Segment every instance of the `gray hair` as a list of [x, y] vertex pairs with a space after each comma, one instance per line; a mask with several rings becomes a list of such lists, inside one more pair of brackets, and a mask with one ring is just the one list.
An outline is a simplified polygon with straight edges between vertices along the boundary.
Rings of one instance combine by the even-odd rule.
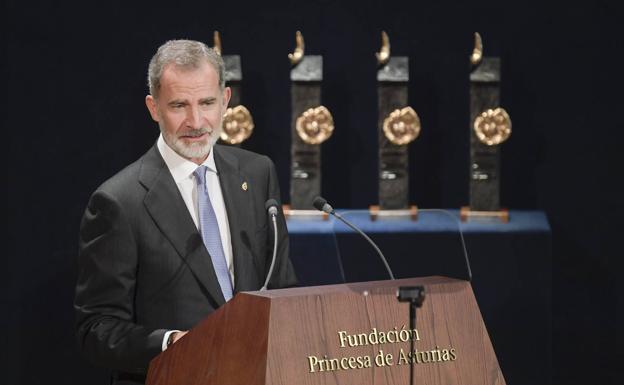
[[160, 46], [155, 54], [150, 61], [148, 69], [148, 85], [151, 96], [157, 98], [160, 87], [160, 81], [164, 70], [167, 65], [172, 64], [178, 67], [186, 69], [197, 69], [202, 63], [207, 62], [214, 67], [219, 77], [219, 85], [222, 90], [225, 86], [225, 66], [223, 60], [219, 54], [202, 42], [190, 40], [171, 40]]

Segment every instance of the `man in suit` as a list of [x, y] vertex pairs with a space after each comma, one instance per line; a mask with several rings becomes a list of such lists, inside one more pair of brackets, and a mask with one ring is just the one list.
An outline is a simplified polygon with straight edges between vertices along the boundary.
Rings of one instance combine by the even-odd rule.
[[[142, 383], [151, 359], [180, 338], [192, 327], [240, 291], [258, 290], [263, 285], [271, 263], [273, 243], [273, 231], [264, 204], [270, 198], [279, 199], [279, 188], [274, 165], [269, 158], [237, 148], [216, 145], [231, 92], [224, 84], [224, 64], [219, 55], [199, 41], [175, 40], [161, 46], [150, 62], [148, 77], [150, 92], [145, 102], [153, 119], [158, 123], [161, 133], [156, 144], [138, 160], [101, 185], [91, 197], [81, 223], [80, 238], [79, 274], [74, 305], [77, 317], [77, 337], [80, 348], [89, 361], [113, 369], [114, 384]], [[268, 288], [293, 286], [297, 282], [288, 254], [288, 238], [284, 218], [280, 213], [278, 220], [279, 235], [276, 265]]]

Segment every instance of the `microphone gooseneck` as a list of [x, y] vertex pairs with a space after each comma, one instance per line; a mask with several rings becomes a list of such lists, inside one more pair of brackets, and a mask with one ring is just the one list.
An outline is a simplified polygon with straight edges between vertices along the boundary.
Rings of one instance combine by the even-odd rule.
[[466, 246], [466, 244], [460, 222], [458, 219], [446, 210], [440, 209], [421, 209], [420, 212], [438, 212], [443, 214], [447, 216], [456, 223], [461, 242], [464, 259], [468, 281], [472, 281], [472, 271]]
[[277, 226], [278, 202], [274, 199], [270, 199], [266, 201], [265, 206], [270, 218], [273, 225], [274, 235], [274, 239], [273, 252], [271, 264], [264, 284], [260, 290], [261, 291], [267, 290], [268, 284], [272, 275], [275, 266], [277, 250], [278, 242], [278, 231]]
[[319, 196], [317, 196], [313, 201], [313, 205], [317, 210], [325, 212], [328, 214], [332, 215], [344, 223], [352, 229], [364, 237], [373, 247], [377, 252], [385, 267], [391, 279], [394, 280], [395, 278], [389, 265], [385, 257], [377, 245], [373, 242], [371, 238], [353, 224], [348, 221], [340, 215], [336, 213], [332, 206], [327, 202], [327, 200]]

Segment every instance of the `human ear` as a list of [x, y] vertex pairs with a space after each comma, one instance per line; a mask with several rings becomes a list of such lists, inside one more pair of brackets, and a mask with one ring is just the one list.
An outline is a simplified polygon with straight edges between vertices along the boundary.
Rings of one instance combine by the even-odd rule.
[[159, 120], [158, 107], [155, 99], [152, 95], [148, 94], [145, 98], [145, 102], [148, 109], [152, 118], [155, 122], [159, 122]]
[[222, 94], [223, 98], [222, 99], [223, 104], [223, 108], [226, 109], [229, 103], [231, 96], [231, 88], [229, 87], [225, 87]]

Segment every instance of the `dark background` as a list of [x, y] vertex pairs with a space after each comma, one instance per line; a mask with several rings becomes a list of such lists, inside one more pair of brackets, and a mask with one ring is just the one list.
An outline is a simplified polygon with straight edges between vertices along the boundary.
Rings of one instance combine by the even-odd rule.
[[[159, 134], [144, 105], [147, 62], [158, 46], [169, 38], [193, 38], [212, 44], [212, 30], [220, 30], [225, 54], [239, 54], [242, 58], [244, 80], [242, 101], [252, 112], [257, 129], [244, 147], [270, 156], [277, 164], [284, 201], [288, 201], [290, 123], [288, 54], [294, 48], [294, 32], [300, 28], [306, 40], [307, 53], [324, 55], [323, 102], [333, 114], [337, 126], [333, 137], [323, 145], [323, 192], [337, 208], [363, 208], [376, 202], [376, 113], [374, 52], [379, 49], [381, 29], [389, 33], [393, 54], [410, 56], [410, 104], [421, 117], [423, 133], [410, 147], [411, 201], [422, 207], [457, 208], [468, 203], [468, 62], [474, 30], [482, 33], [486, 55], [502, 57], [502, 104], [513, 120], [513, 135], [502, 147], [502, 203], [508, 208], [545, 210], [553, 230], [553, 383], [614, 383], [621, 374], [622, 321], [621, 245], [622, 188], [622, 122], [623, 14], [615, 2], [600, 1], [563, 7], [535, 2], [436, 2], [364, 1], [356, 3], [329, 1], [251, 2], [220, 1], [84, 4], [52, 1], [41, 4], [9, 0], [4, 7], [6, 102], [2, 104], [3, 132], [8, 134], [6, 197], [8, 224], [2, 320], [4, 378], [7, 384], [104, 384], [106, 372], [83, 362], [74, 349], [72, 299], [76, 272], [77, 236], [80, 218], [89, 196], [99, 184], [145, 152]], [[541, 351], [526, 360], [539, 360]]]

